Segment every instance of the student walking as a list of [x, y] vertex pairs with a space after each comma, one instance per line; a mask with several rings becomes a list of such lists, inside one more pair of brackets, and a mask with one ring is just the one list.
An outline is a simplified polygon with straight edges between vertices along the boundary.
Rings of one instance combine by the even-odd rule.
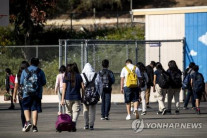
[[151, 108], [149, 105], [150, 96], [151, 88], [153, 85], [154, 74], [154, 70], [153, 70], [155, 66], [156, 63], [154, 61], [150, 61], [152, 62], [146, 67], [146, 70], [148, 78], [147, 86], [146, 93], [146, 102], [147, 108]]
[[158, 110], [157, 114], [162, 114], [163, 116], [166, 112], [165, 104], [164, 103], [167, 90], [167, 89], [169, 86], [169, 76], [165, 70], [163, 68], [161, 64], [161, 63], [157, 62], [159, 63], [156, 63], [156, 71], [154, 73], [154, 79], [153, 92], [156, 92], [157, 90], [158, 106]]
[[76, 72], [76, 66], [75, 68], [74, 64], [68, 64], [67, 67], [65, 75], [63, 81], [63, 87], [61, 104], [63, 105], [66, 103], [67, 112], [72, 118], [73, 127], [72, 131], [75, 132], [76, 130], [76, 125], [79, 115], [79, 114], [81, 110], [81, 95], [80, 90], [82, 87], [82, 94], [83, 96], [84, 87], [81, 75], [80, 74]]
[[182, 88], [185, 89], [187, 89], [187, 94], [184, 104], [184, 108], [183, 108], [184, 110], [188, 109], [188, 104], [191, 97], [192, 109], [195, 109], [195, 100], [194, 95], [192, 90], [192, 86], [190, 84], [190, 77], [194, 72], [193, 68], [195, 65], [194, 61], [193, 63], [192, 61], [189, 65], [189, 66], [190, 67], [185, 70], [183, 84], [186, 86]]
[[138, 67], [140, 71], [141, 77], [139, 80], [140, 84], [139, 82], [139, 85], [141, 89], [141, 95], [142, 107], [142, 111], [141, 115], [146, 115], [146, 99], [145, 101], [146, 95], [145, 95], [146, 93], [148, 78], [146, 71], [146, 68], [143, 63], [139, 62], [137, 63], [137, 67]]
[[126, 65], [122, 70], [120, 75], [121, 79], [120, 88], [121, 86], [121, 92], [122, 94], [123, 92], [126, 105], [127, 113], [126, 120], [130, 120], [131, 118], [131, 110], [130, 112], [131, 106], [131, 102], [134, 102], [134, 113], [137, 120], [139, 117], [138, 110], [139, 93], [138, 85], [139, 81], [139, 80], [137, 79], [141, 77], [140, 72], [140, 71], [136, 66], [132, 64], [132, 60], [131, 59], [127, 59], [125, 63], [126, 63]]
[[25, 127], [24, 125], [25, 132], [28, 132], [32, 126], [31, 121], [31, 116], [32, 114], [33, 124], [33, 132], [38, 132], [37, 125], [38, 117], [38, 113], [42, 112], [41, 106], [41, 102], [43, 90], [43, 86], [46, 84], [46, 80], [44, 72], [39, 68], [38, 67], [39, 63], [39, 59], [37, 58], [33, 58], [32, 57], [30, 66], [24, 70], [23, 71], [21, 75], [20, 81], [20, 85], [23, 85], [23, 96], [22, 105], [24, 112], [24, 113], [26, 120]]
[[[82, 77], [84, 84], [84, 88], [83, 105], [83, 112], [85, 123], [84, 130], [85, 128], [85, 130], [90, 128], [90, 130], [94, 130], [94, 125], [96, 113], [96, 105], [99, 100], [100, 95], [102, 95], [102, 85], [103, 87], [99, 74], [95, 73], [93, 68], [92, 67], [90, 63], [86, 63], [83, 70], [82, 71], [81, 77]], [[89, 118], [90, 115], [90, 120]]]
[[103, 68], [100, 72], [99, 70], [99, 75], [101, 79], [103, 87], [103, 91], [101, 96], [102, 100], [101, 109], [101, 120], [109, 120], [109, 115], [111, 104], [111, 96], [112, 88], [112, 84], [114, 84], [115, 80], [115, 78], [113, 72], [110, 70], [108, 70], [109, 65], [109, 61], [106, 59], [105, 58], [102, 62], [102, 66]]
[[5, 82], [7, 94], [8, 93], [12, 96], [10, 97], [11, 101], [11, 104], [9, 108], [7, 109], [14, 109], [15, 107], [13, 102], [14, 92], [15, 77], [12, 73], [11, 70], [12, 69], [7, 68], [5, 69], [6, 75]]
[[202, 74], [198, 72], [199, 68], [196, 64], [192, 69], [193, 69], [194, 73], [191, 76], [191, 85], [194, 97], [196, 101], [196, 113], [199, 114], [200, 114], [200, 102], [202, 94], [205, 90], [205, 87], [204, 78]]
[[172, 61], [169, 61], [168, 66], [169, 67], [167, 71], [170, 76], [170, 83], [168, 91], [168, 113], [171, 114], [171, 105], [173, 97], [174, 97], [175, 103], [175, 109], [176, 107], [175, 113], [178, 114], [179, 114], [180, 105], [179, 104], [179, 96], [182, 85], [182, 74], [180, 70], [181, 69], [178, 69], [176, 62], [174, 60], [170, 60]]
[[29, 63], [26, 61], [22, 61], [20, 67], [19, 72], [18, 70], [18, 74], [16, 74], [15, 81], [14, 93], [13, 98], [13, 99], [16, 104], [16, 96], [18, 93], [18, 98], [21, 112], [21, 116], [22, 128], [23, 133], [25, 130], [24, 126], [26, 122], [25, 116], [24, 115], [24, 111], [22, 106], [23, 90], [21, 85], [19, 85], [21, 75], [23, 70], [29, 67]]
[[62, 97], [63, 85], [63, 81], [66, 69], [67, 68], [63, 65], [62, 65], [59, 70], [59, 73], [56, 78], [55, 89], [55, 93], [58, 94], [59, 102], [58, 106], [59, 105], [58, 115], [62, 114], [61, 113], [61, 105]]

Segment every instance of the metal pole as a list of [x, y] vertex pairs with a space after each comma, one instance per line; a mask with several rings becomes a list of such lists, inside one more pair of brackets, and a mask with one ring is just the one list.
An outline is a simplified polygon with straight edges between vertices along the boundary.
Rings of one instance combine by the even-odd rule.
[[161, 54], [160, 56], [161, 52], [161, 50], [160, 46], [161, 48], [161, 43], [159, 41], [159, 62], [161, 62]]
[[88, 61], [88, 47], [87, 40], [85, 40], [85, 45], [84, 49], [85, 57], [85, 65]]
[[136, 63], [138, 63], [138, 48], [137, 41], [135, 42], [136, 50]]
[[133, 15], [132, 11], [133, 5], [133, 0], [130, 0], [130, 8], [131, 20], [131, 26], [133, 23]]
[[126, 46], [126, 59], [129, 59], [129, 54], [128, 43]]
[[71, 33], [72, 31], [72, 25], [73, 13], [71, 13], [70, 17], [71, 15]]
[[118, 29], [119, 19], [119, 15], [117, 10], [117, 27]]
[[84, 64], [84, 51], [83, 50], [84, 46], [82, 42], [81, 43], [81, 70], [83, 70]]
[[61, 42], [62, 42], [59, 38], [59, 69], [62, 64], [62, 46]]
[[97, 9], [93, 8], [93, 12], [94, 16], [93, 14], [94, 20], [94, 30], [96, 30], [96, 24], [95, 20], [96, 16], [96, 10]]
[[65, 66], [67, 66], [67, 40], [65, 40]]
[[38, 58], [38, 46], [36, 46], [36, 58]]
[[186, 67], [185, 60], [186, 47], [185, 49], [186, 44], [185, 46], [186, 42], [185, 37], [184, 37], [182, 42], [183, 44], [183, 73]]
[[93, 48], [93, 66], [95, 71], [96, 67], [96, 62], [95, 58], [97, 57], [95, 57], [96, 51], [95, 47], [96, 48], [95, 44], [94, 43]]

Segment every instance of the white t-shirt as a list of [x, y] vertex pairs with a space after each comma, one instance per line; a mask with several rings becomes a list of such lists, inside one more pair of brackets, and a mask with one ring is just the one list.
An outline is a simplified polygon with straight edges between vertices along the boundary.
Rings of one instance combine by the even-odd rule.
[[[120, 77], [123, 78], [124, 77], [125, 78], [124, 81], [124, 88], [126, 85], [127, 77], [128, 73], [127, 69], [124, 67], [121, 72]], [[142, 77], [141, 76], [139, 68], [136, 67], [135, 72], [136, 73], [138, 77]], [[128, 64], [127, 67], [132, 71], [134, 67], [134, 65], [132, 64]], [[139, 83], [139, 82], [138, 81], [138, 83]]]
[[16, 73], [15, 82], [16, 83], [18, 83], [18, 78]]

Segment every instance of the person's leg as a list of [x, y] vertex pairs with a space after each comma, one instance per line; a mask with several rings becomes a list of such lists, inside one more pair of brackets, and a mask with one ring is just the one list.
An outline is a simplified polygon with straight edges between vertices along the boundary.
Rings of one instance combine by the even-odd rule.
[[131, 110], [131, 103], [126, 103], [127, 114], [130, 115], [131, 113], [130, 108]]
[[130, 112], [132, 99], [131, 98], [131, 92], [129, 88], [125, 87], [124, 88], [124, 97], [126, 105], [127, 114], [129, 115], [132, 113]]
[[73, 111], [72, 112], [73, 101], [67, 100], [66, 100], [66, 106], [67, 112], [66, 113], [73, 118], [73, 113], [72, 115]]
[[105, 98], [106, 94], [105, 96], [105, 91], [103, 91], [101, 96], [102, 100], [101, 109], [101, 118], [105, 118], [105, 114], [106, 110], [105, 108], [106, 102], [105, 103], [106, 96]]
[[149, 106], [150, 93], [151, 88], [147, 88], [146, 91], [146, 97], [145, 95], [146, 99], [146, 105]]
[[25, 116], [24, 115], [24, 111], [22, 105], [22, 98], [21, 100], [19, 96], [19, 103], [21, 112], [21, 116], [22, 126], [23, 128], [26, 122]]
[[58, 97], [59, 101], [58, 106], [59, 107], [58, 114], [62, 113], [61, 112], [61, 107], [62, 95], [62, 91], [59, 90], [58, 93]]
[[146, 103], [145, 96], [146, 98], [145, 94], [146, 92], [145, 91], [141, 91], [141, 95], [142, 103], [142, 112], [145, 112], [146, 110]]
[[37, 126], [38, 117], [38, 113], [37, 110], [33, 110], [35, 111], [32, 111], [33, 125], [33, 126]]
[[90, 116], [90, 129], [93, 129], [95, 120], [96, 112], [96, 105], [91, 105], [89, 106], [90, 110], [89, 108]]
[[76, 123], [78, 119], [80, 113], [81, 107], [81, 102], [79, 101], [73, 101], [72, 109], [73, 115], [72, 114], [73, 118], [72, 116], [72, 121]]
[[[88, 106], [84, 104], [83, 105], [83, 114], [85, 122], [85, 127], [87, 127], [89, 126], [89, 106]], [[85, 128], [87, 129], [89, 128]]]
[[111, 90], [109, 91], [105, 94], [105, 118], [108, 118], [110, 110], [111, 104]]
[[195, 108], [196, 107], [195, 103], [196, 101], [195, 100], [196, 98], [194, 94], [193, 95], [193, 90], [190, 91], [191, 96], [192, 108]]
[[158, 96], [157, 94], [158, 102], [159, 110], [161, 113], [164, 108], [165, 108], [163, 100], [165, 96], [164, 91], [162, 88], [161, 89], [157, 83], [156, 85], [156, 89]]
[[179, 98], [180, 93], [180, 89], [175, 89], [174, 94], [175, 105], [176, 111], [179, 111], [180, 107]]
[[174, 93], [173, 89], [169, 88], [171, 89], [168, 89], [167, 97], [168, 99], [168, 111], [171, 112], [171, 105]]
[[192, 95], [191, 90], [188, 89], [187, 92], [187, 94], [184, 105], [184, 108], [187, 108], [191, 95]]
[[13, 99], [14, 89], [11, 89], [10, 92], [11, 97], [10, 98], [11, 100], [11, 104], [9, 108], [7, 109], [14, 109], [15, 105], [14, 107]]

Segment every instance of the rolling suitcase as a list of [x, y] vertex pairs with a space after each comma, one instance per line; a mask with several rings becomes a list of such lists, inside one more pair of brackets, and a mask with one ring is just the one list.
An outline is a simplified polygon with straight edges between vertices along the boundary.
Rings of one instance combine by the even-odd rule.
[[55, 125], [56, 129], [57, 132], [68, 131], [69, 131], [69, 132], [73, 130], [73, 125], [72, 118], [67, 114], [65, 114], [65, 107], [64, 106], [60, 107], [62, 108], [62, 112], [59, 116], [58, 114], [57, 120]]

